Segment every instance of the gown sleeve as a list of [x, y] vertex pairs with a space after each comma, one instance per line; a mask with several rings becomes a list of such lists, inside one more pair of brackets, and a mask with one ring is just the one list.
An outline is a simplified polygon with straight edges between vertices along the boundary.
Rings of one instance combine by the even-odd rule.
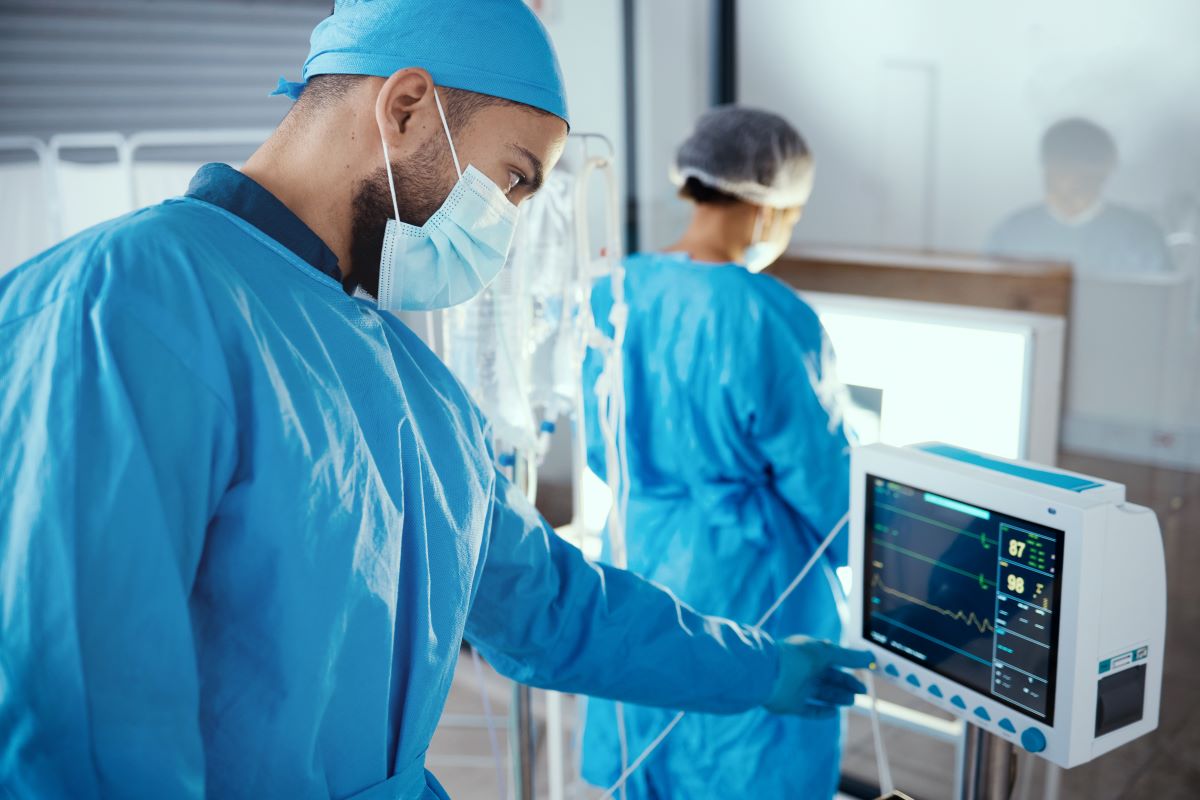
[[492, 513], [490, 539], [467, 625], [467, 637], [498, 671], [514, 680], [537, 687], [584, 694], [643, 705], [713, 713], [737, 713], [761, 705], [770, 694], [778, 669], [778, 651], [769, 636], [726, 620], [701, 615], [658, 586], [620, 569], [586, 561], [578, 550], [556, 535], [509, 482], [497, 475], [497, 499]]
[[[187, 364], [201, 359], [178, 322], [138, 291], [70, 288], [0, 318], [0, 532], [0, 783], [19, 796], [88, 798], [115, 794], [180, 798], [205, 796], [205, 763], [200, 730], [199, 683], [188, 599], [199, 564], [207, 524], [233, 467], [234, 435], [228, 407]], [[10, 284], [6, 294], [10, 313], [17, 290]]]
[[[845, 388], [836, 375], [832, 347], [814, 311], [786, 289], [772, 284], [765, 303], [755, 316], [755, 330], [741, 330], [741, 336], [728, 335], [726, 340], [736, 343], [728, 361], [734, 380], [727, 386], [739, 426], [769, 472], [774, 489], [784, 501], [810, 527], [817, 543], [836, 525], [849, 506], [850, 445], [843, 417]], [[827, 557], [837, 567], [848, 561], [848, 534], [845, 530], [831, 543]], [[745, 324], [739, 319], [734, 323], [740, 328]], [[762, 275], [760, 280], [775, 280]]]

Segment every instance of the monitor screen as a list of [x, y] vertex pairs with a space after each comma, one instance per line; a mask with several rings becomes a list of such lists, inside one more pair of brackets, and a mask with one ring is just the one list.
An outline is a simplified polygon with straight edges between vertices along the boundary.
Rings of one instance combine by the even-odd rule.
[[867, 475], [863, 636], [933, 671], [1046, 723], [1053, 724], [1053, 710], [1063, 532], [901, 483]]

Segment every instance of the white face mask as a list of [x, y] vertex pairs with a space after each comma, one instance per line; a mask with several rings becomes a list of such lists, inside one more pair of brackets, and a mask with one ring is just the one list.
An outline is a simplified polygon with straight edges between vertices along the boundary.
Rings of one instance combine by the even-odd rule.
[[760, 208], [757, 215], [752, 244], [746, 248], [743, 260], [747, 268], [753, 272], [759, 272], [765, 269], [777, 260], [785, 252], [787, 243], [763, 238], [764, 219], [765, 217], [764, 210]]
[[518, 211], [498, 186], [470, 164], [464, 172], [460, 166], [440, 100], [435, 88], [435, 99], [459, 179], [440, 208], [420, 227], [400, 221], [394, 181], [386, 140], [383, 149], [395, 217], [387, 222], [380, 262], [378, 304], [380, 308], [392, 311], [434, 310], [460, 304], [476, 296], [495, 278], [505, 264], [514, 233]]

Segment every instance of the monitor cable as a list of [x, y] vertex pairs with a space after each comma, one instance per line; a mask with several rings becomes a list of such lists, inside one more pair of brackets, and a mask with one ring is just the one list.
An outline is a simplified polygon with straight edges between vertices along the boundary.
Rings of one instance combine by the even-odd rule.
[[881, 792], [886, 798], [896, 791], [892, 776], [878, 710], [878, 701], [873, 670], [861, 670], [860, 674], [868, 689], [870, 701], [870, 716], [872, 732], [874, 740], [877, 771]]
[[[755, 624], [752, 629], [759, 632], [762, 626], [768, 621], [805, 578], [847, 523], [850, 515], [848, 510], [829, 532], [796, 576]], [[623, 789], [627, 781], [677, 726], [686, 714], [681, 711], [675, 715], [663, 729], [646, 747], [633, 762], [624, 769], [618, 778], [601, 796], [599, 800], [610, 800]], [[877, 736], [877, 748], [883, 741]]]

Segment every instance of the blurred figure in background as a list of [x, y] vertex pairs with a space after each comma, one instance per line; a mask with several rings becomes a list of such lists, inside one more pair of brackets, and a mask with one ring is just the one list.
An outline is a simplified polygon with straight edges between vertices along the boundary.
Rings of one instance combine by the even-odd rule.
[[1020, 210], [1001, 223], [989, 239], [988, 252], [999, 256], [1064, 259], [1073, 264], [1076, 275], [1087, 277], [1122, 276], [1170, 271], [1171, 261], [1162, 232], [1150, 218], [1134, 210], [1105, 201], [1104, 189], [1119, 160], [1116, 145], [1107, 130], [1083, 118], [1068, 118], [1053, 125], [1044, 134], [1041, 147], [1045, 192], [1044, 203]]
[[[774, 114], [729, 105], [707, 112], [678, 152], [671, 178], [695, 210], [683, 237], [664, 252], [635, 254], [627, 259], [625, 285], [629, 314], [624, 344], [630, 495], [628, 505], [628, 567], [688, 600], [739, 619], [758, 619], [797, 574], [848, 507], [848, 448], [829, 342], [814, 311], [777, 279], [759, 273], [783, 254], [812, 188], [813, 162], [804, 140], [788, 122]], [[837, 713], [807, 718], [777, 716], [764, 709], [733, 716], [689, 715], [627, 784], [630, 798], [687, 797], [830, 798], [839, 776], [841, 723]], [[840, 535], [813, 572], [764, 627], [770, 633], [799, 632], [835, 640], [840, 636], [835, 569], [846, 561], [847, 538]], [[621, 733], [613, 703], [593, 699], [588, 706], [583, 769], [587, 781], [608, 786], [621, 771]], [[634, 759], [674, 716], [656, 709], [624, 706], [627, 758]], [[603, 476], [606, 468], [595, 392], [586, 392], [590, 467]], [[612, 285], [605, 279], [592, 290], [592, 310], [597, 326], [611, 335]], [[594, 350], [584, 364], [584, 385], [595, 387], [603, 364]]]

